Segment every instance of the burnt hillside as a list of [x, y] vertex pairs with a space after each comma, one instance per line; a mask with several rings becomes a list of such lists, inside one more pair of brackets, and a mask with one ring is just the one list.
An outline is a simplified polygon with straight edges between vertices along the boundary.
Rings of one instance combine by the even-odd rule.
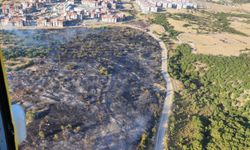
[[164, 85], [161, 75], [161, 50], [158, 42], [146, 34], [129, 28], [101, 28], [97, 29], [80, 29], [17, 31], [2, 31], [1, 40], [4, 46], [4, 53], [7, 59], [5, 64], [12, 65], [16, 61], [20, 59], [27, 59], [33, 63], [22, 67], [9, 69], [8, 74], [12, 100], [21, 103], [27, 110], [28, 135], [27, 141], [21, 145], [21, 149], [96, 149], [100, 150], [109, 149], [115, 150], [120, 149], [135, 149], [143, 132], [152, 130], [155, 120], [161, 109], [161, 105], [165, 96]]

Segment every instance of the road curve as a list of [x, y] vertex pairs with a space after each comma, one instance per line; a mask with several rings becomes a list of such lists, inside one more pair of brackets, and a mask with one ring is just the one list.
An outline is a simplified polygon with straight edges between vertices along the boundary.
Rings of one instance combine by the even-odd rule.
[[158, 39], [160, 45], [162, 49], [162, 74], [166, 82], [167, 92], [166, 90], [166, 95], [162, 112], [160, 119], [159, 126], [157, 131], [157, 135], [156, 137], [154, 150], [163, 150], [164, 148], [165, 135], [167, 130], [168, 124], [169, 114], [170, 116], [172, 104], [174, 95], [173, 86], [167, 70], [168, 68], [168, 64], [167, 60], [168, 58], [168, 52], [166, 47], [163, 41], [162, 41], [153, 35], [152, 35], [154, 38]]
[[[168, 51], [164, 42], [151, 32], [146, 32], [145, 29], [140, 29], [142, 28], [131, 25], [125, 25], [125, 26], [140, 30], [148, 34], [158, 41], [162, 50], [162, 73], [164, 80], [165, 80], [167, 89], [161, 116], [157, 132], [157, 137], [156, 135], [154, 150], [164, 150], [164, 145], [165, 137], [168, 126], [168, 122], [169, 116], [171, 112], [171, 109], [174, 96], [174, 92], [172, 83], [170, 77], [168, 73]], [[124, 27], [124, 24], [123, 25]]]
[[164, 150], [164, 145], [165, 137], [168, 125], [168, 121], [171, 110], [174, 94], [173, 86], [169, 75], [168, 72], [168, 51], [164, 42], [154, 34], [152, 32], [148, 32], [144, 29], [141, 28], [137, 26], [125, 24], [119, 24], [121, 25], [116, 24], [115, 26], [123, 26], [128, 27], [139, 30], [148, 34], [158, 41], [162, 50], [162, 73], [164, 80], [165, 80], [167, 89], [161, 116], [157, 132], [157, 137], [156, 135], [154, 150]]
[[[115, 24], [111, 24], [105, 23], [107, 24], [100, 24], [88, 26], [84, 26], [86, 28], [93, 28], [107, 26], [107, 25], [112, 26], [128, 27], [136, 29], [149, 34], [150, 35], [158, 41], [161, 47], [162, 51], [162, 74], [166, 83], [167, 90], [166, 95], [166, 97], [164, 101], [164, 104], [162, 112], [160, 119], [159, 128], [158, 126], [157, 135], [155, 141], [155, 145], [154, 150], [163, 150], [164, 148], [164, 144], [165, 136], [167, 129], [168, 123], [168, 119], [171, 111], [173, 96], [174, 95], [173, 88], [167, 69], [168, 61], [167, 63], [168, 55], [167, 49], [163, 41], [156, 36], [151, 32], [148, 32], [144, 29], [143, 28], [132, 25], [126, 24], [117, 23]], [[70, 27], [73, 28], [79, 28], [83, 26], [76, 26], [78, 27]], [[30, 28], [20, 28], [23, 29], [32, 29]]]

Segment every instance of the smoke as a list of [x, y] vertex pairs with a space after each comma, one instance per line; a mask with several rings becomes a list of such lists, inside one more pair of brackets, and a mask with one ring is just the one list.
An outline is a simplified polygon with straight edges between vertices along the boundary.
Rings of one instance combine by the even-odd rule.
[[24, 39], [22, 40], [26, 43], [24, 44], [35, 44], [33, 45], [44, 43], [44, 44], [48, 44], [50, 42], [62, 43], [66, 43], [77, 37], [83, 38], [89, 34], [94, 34], [98, 33], [98, 30], [85, 28], [73, 28], [53, 29], [18, 29], [14, 27], [9, 27], [1, 30], [1, 35], [2, 37], [6, 36], [2, 33], [9, 34], [16, 36], [19, 39]]
[[4, 54], [6, 54], [6, 50], [12, 54], [7, 56], [12, 57], [26, 56], [29, 53], [30, 56], [32, 52], [34, 55], [41, 53], [45, 53], [49, 52], [54, 57], [60, 53], [60, 47], [67, 45], [78, 38], [85, 38], [87, 35], [92, 34], [96, 34], [102, 31], [97, 29], [79, 28], [74, 28], [52, 29], [18, 29], [14, 27], [10, 27], [12, 28], [7, 28], [0, 30], [0, 36], [1, 40], [0, 41], [3, 47]]

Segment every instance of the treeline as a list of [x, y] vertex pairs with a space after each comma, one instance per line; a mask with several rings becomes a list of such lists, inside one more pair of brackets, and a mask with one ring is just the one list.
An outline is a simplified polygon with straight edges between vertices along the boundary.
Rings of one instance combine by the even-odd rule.
[[170, 24], [167, 19], [166, 16], [167, 18], [166, 14], [155, 14], [155, 18], [151, 20], [151, 23], [158, 24], [164, 27], [165, 31], [167, 31], [169, 33], [169, 37], [171, 38], [175, 38], [174, 39], [181, 33], [173, 29], [175, 28], [171, 25]]
[[250, 0], [232, 0], [233, 3], [240, 3], [238, 4], [250, 3]]
[[250, 19], [248, 14], [242, 14], [226, 13], [222, 12], [216, 13], [212, 13], [205, 11], [202, 10], [203, 15], [202, 16], [198, 16], [193, 14], [184, 13], [168, 14], [168, 17], [172, 18], [176, 20], [185, 20], [189, 23], [188, 24], [184, 24], [184, 28], [185, 27], [194, 25], [198, 27], [194, 27], [192, 28], [197, 30], [197, 33], [201, 33], [220, 32], [224, 32], [241, 35], [243, 36], [247, 36], [248, 35], [235, 29], [230, 26], [231, 22], [230, 18], [233, 17], [243, 18], [246, 20]]
[[181, 45], [174, 51], [174, 55], [169, 60], [169, 70], [172, 77], [182, 82], [184, 88], [175, 92], [175, 96], [173, 108], [173, 113], [170, 119], [169, 132], [168, 143], [169, 149], [206, 149], [211, 150], [216, 149], [238, 149], [243, 150], [250, 149], [250, 96], [250, 59], [246, 54], [239, 57], [231, 57], [202, 55], [196, 55], [191, 53], [191, 48], [187, 45]]
[[35, 47], [33, 48], [28, 48], [24, 49], [20, 48], [20, 49], [13, 48], [9, 48], [3, 51], [4, 55], [7, 60], [9, 59], [21, 57], [27, 57], [31, 58], [38, 57], [44, 57], [48, 55], [48, 54], [51, 50], [50, 48], [42, 47]]

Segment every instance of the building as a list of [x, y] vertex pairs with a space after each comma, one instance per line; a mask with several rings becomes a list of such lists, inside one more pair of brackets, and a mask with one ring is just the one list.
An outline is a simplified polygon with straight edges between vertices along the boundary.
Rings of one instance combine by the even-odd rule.
[[49, 20], [51, 26], [54, 27], [63, 27], [64, 25], [64, 19], [60, 17], [55, 17], [57, 18], [53, 18]]
[[136, 0], [136, 2], [139, 6], [142, 12], [142, 13], [157, 12], [158, 12], [158, 6], [157, 8], [156, 4], [151, 3], [145, 0]]
[[[0, 9], [0, 25], [3, 26], [19, 26], [17, 27], [26, 26], [53, 27], [71, 26], [74, 25], [82, 24], [81, 21], [86, 20], [95, 20], [107, 22], [118, 22], [124, 20], [125, 16], [122, 14], [117, 13], [117, 0], [24, 0], [19, 2], [9, 1], [4, 1]], [[143, 5], [140, 7], [146, 12], [157, 12], [159, 8], [155, 5], [150, 3], [145, 0], [136, 0]]]
[[136, 0], [136, 2], [139, 6], [142, 12], [142, 13], [157, 12], [158, 12], [163, 9], [170, 9], [168, 8], [177, 9], [197, 9], [198, 7], [198, 6], [195, 2], [191, 2], [188, 0]]
[[24, 18], [20, 17], [16, 16], [18, 17], [15, 17], [11, 18], [10, 23], [11, 21], [12, 26], [19, 27], [23, 27], [24, 25]]
[[43, 17], [41, 17], [37, 19], [37, 26], [40, 27], [46, 27], [47, 25], [47, 19]]
[[1, 18], [0, 22], [1, 26], [10, 26], [11, 24], [10, 19], [7, 17], [3, 17], [5, 18]]
[[75, 11], [73, 12], [67, 12], [65, 18], [65, 19], [70, 21], [73, 20], [77, 20], [78, 19], [78, 15]]
[[118, 19], [117, 18], [115, 15], [103, 15], [101, 18], [101, 19], [103, 22], [116, 23]]
[[82, 4], [87, 6], [91, 8], [94, 8], [98, 6], [98, 1], [94, 0], [82, 0], [81, 2]]

